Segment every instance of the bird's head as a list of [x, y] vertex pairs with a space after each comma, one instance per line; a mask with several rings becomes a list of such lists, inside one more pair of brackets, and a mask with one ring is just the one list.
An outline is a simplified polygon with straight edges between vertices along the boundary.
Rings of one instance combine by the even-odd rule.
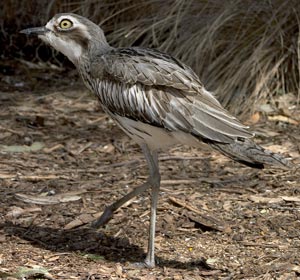
[[45, 42], [49, 44], [54, 48], [65, 55], [75, 64], [77, 64], [80, 57], [92, 49], [100, 49], [103, 47], [109, 47], [102, 30], [99, 26], [87, 19], [76, 14], [67, 13], [56, 14], [45, 26], [25, 29], [20, 32], [29, 35], [36, 35]]

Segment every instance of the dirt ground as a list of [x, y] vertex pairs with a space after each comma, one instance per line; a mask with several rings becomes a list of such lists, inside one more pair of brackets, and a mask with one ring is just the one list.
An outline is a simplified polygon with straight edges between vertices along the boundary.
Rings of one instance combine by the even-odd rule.
[[[105, 207], [145, 180], [147, 173], [145, 162], [139, 148], [102, 112], [96, 100], [81, 85], [64, 78], [65, 72], [56, 70], [38, 71], [34, 76], [29, 69], [26, 75], [1, 76], [0, 109], [0, 183], [0, 279], [140, 279], [144, 280], [169, 279], [300, 279], [300, 171], [287, 171], [270, 169], [256, 170], [238, 164], [214, 152], [186, 147], [175, 147], [160, 154], [160, 167], [162, 178], [162, 185], [157, 218], [156, 246], [157, 266], [153, 269], [139, 268], [134, 264], [143, 260], [147, 244], [149, 219], [149, 197], [147, 193], [133, 200], [118, 211], [105, 227], [95, 231], [90, 223], [101, 214]], [[256, 142], [292, 157], [295, 163], [299, 164], [299, 134], [300, 110], [293, 109], [291, 119], [277, 113], [271, 117], [264, 116], [252, 127], [257, 133]]]

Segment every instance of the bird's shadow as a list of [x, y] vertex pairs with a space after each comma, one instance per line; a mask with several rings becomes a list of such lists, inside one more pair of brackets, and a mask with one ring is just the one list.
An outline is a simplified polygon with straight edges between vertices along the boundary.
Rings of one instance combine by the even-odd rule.
[[[31, 245], [54, 252], [76, 252], [80, 254], [93, 256], [113, 262], [128, 262], [134, 264], [143, 261], [145, 257], [145, 252], [139, 247], [130, 243], [127, 238], [123, 238], [110, 236], [98, 230], [97, 231], [90, 227], [85, 227], [74, 229], [58, 229], [34, 225], [27, 227], [19, 225], [16, 225], [10, 222], [6, 222], [1, 224], [0, 225], [0, 229], [4, 230], [5, 234], [12, 236], [16, 236], [31, 243]], [[190, 262], [182, 262], [175, 260], [168, 260], [158, 257], [156, 257], [157, 266], [181, 269], [187, 269], [198, 268], [204, 270], [209, 270], [203, 259]]]

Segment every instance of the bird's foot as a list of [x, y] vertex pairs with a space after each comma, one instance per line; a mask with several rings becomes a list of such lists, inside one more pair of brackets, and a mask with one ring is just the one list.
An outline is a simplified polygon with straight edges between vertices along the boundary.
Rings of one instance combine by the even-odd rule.
[[145, 260], [144, 263], [145, 267], [150, 268], [154, 268], [155, 266], [155, 262], [147, 262], [147, 260]]
[[145, 262], [136, 262], [131, 264], [132, 267], [137, 268], [154, 268], [155, 266], [155, 258], [154, 254], [151, 254], [148, 252], [146, 257], [144, 261]]
[[112, 218], [113, 214], [113, 212], [109, 206], [104, 210], [104, 211], [102, 215], [96, 220], [92, 223], [92, 227], [97, 228], [99, 228], [103, 226]]
[[153, 268], [155, 267], [155, 263], [149, 263], [145, 260], [144, 262], [136, 262], [131, 264], [131, 267], [136, 268], [142, 269], [143, 268]]
[[154, 268], [155, 266], [155, 260], [154, 253], [152, 256], [148, 253], [146, 258], [144, 262], [145, 266], [149, 268]]

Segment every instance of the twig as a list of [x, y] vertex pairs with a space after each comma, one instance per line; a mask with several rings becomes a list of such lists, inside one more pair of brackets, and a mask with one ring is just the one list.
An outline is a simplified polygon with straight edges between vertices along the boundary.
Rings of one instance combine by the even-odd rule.
[[241, 241], [243, 242], [238, 242], [245, 246], [261, 247], [268, 248], [277, 248], [279, 247], [278, 244], [264, 243], [253, 242]]
[[17, 135], [21, 137], [24, 136], [24, 133], [19, 132], [12, 129], [1, 126], [0, 125], [0, 130], [3, 130]]
[[0, 179], [17, 179], [24, 180], [28, 181], [35, 182], [46, 180], [58, 179], [62, 177], [55, 175], [31, 175], [27, 176], [12, 174], [0, 174]]
[[169, 196], [169, 199], [174, 203], [178, 205], [191, 211], [197, 213], [195, 214], [203, 215], [203, 213], [201, 212], [196, 208], [190, 205], [189, 205], [185, 202], [176, 198]]
[[174, 203], [191, 211], [197, 214], [196, 218], [192, 215], [188, 215], [188, 218], [192, 221], [209, 228], [220, 231], [225, 231], [230, 232], [231, 230], [229, 226], [225, 226], [224, 223], [210, 216], [211, 215], [204, 214], [199, 210], [193, 206], [189, 205], [185, 202], [173, 197], [169, 196], [169, 199]]

